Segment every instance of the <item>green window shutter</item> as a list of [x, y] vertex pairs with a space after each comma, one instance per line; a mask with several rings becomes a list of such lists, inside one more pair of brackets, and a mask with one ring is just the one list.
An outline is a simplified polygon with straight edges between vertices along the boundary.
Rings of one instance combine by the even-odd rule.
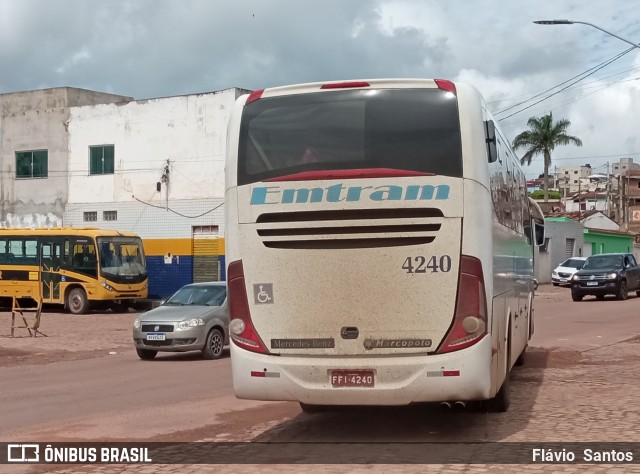
[[16, 152], [16, 178], [28, 178], [32, 177], [32, 152]]
[[99, 174], [103, 174], [102, 157], [102, 147], [90, 147], [90, 175]]
[[33, 152], [33, 177], [48, 177], [48, 151], [44, 150]]
[[105, 174], [114, 174], [114, 145], [106, 145], [104, 146], [94, 146], [90, 147], [90, 175]]
[[104, 146], [104, 171], [102, 171], [106, 174], [114, 174], [114, 145]]

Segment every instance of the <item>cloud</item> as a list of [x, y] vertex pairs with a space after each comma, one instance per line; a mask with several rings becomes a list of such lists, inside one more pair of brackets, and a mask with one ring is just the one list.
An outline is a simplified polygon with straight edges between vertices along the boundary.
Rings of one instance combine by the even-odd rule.
[[[611, 0], [539, 0], [535, 2], [507, 2], [503, 0], [475, 0], [471, 2], [436, 0], [283, 0], [230, 2], [221, 0], [112, 0], [103, 3], [78, 0], [0, 0], [0, 93], [49, 87], [72, 86], [142, 98], [173, 96], [237, 87], [253, 89], [294, 83], [347, 79], [393, 77], [428, 77], [470, 81], [485, 95], [489, 108], [495, 113], [555, 86], [626, 49], [626, 43], [586, 25], [538, 26], [531, 22], [538, 19], [561, 18], [594, 22], [623, 37], [640, 41], [640, 24], [634, 3]], [[571, 119], [571, 131], [586, 143], [580, 150], [570, 146], [556, 151], [554, 163], [570, 165], [584, 161], [602, 164], [622, 156], [634, 156], [640, 163], [640, 149], [633, 123], [640, 123], [634, 104], [638, 101], [639, 50], [629, 54], [573, 88], [500, 122], [510, 138], [526, 128], [526, 119], [552, 110], [555, 116]], [[526, 173], [535, 174], [536, 162]]]

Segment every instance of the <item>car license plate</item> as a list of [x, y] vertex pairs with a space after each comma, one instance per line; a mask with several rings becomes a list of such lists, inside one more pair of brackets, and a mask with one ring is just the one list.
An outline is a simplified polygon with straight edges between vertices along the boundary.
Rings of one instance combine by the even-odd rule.
[[163, 333], [148, 333], [146, 336], [146, 340], [150, 340], [163, 341], [165, 340], [165, 334]]
[[331, 383], [333, 387], [374, 387], [374, 383], [375, 379], [373, 370], [333, 370], [330, 374]]
[[588, 281], [587, 284], [587, 286], [597, 286], [598, 284], [598, 282], [596, 281]]

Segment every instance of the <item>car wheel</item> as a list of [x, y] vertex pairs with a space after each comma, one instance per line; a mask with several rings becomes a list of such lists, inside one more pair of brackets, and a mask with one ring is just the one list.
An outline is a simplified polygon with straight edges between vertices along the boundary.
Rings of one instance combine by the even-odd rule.
[[582, 301], [583, 297], [583, 295], [576, 293], [572, 292], [572, 299], [575, 303], [576, 302]]
[[224, 347], [224, 336], [219, 329], [213, 328], [209, 332], [206, 338], [204, 347], [202, 350], [202, 354], [203, 358], [208, 360], [219, 359], [222, 355]]
[[553, 286], [559, 286], [559, 284], [557, 283], [553, 283]]
[[625, 300], [629, 297], [628, 296], [627, 284], [625, 280], [621, 281], [619, 289], [617, 295], [616, 295], [618, 300]]
[[73, 288], [69, 293], [67, 297], [67, 306], [69, 310], [72, 314], [84, 314], [88, 311], [89, 307], [89, 303], [85, 291], [81, 288]]
[[140, 359], [145, 360], [151, 360], [155, 358], [158, 352], [157, 350], [139, 349], [137, 347], [136, 351]]
[[640, 296], [640, 290], [638, 290], [637, 292], [636, 290], [636, 294], [639, 298]]

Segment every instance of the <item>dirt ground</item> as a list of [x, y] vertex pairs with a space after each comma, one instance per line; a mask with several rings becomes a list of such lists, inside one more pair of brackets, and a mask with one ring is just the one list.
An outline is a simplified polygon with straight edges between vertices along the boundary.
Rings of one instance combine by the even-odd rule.
[[[66, 360], [76, 360], [102, 356], [127, 349], [133, 350], [132, 333], [132, 325], [139, 313], [94, 313], [82, 315], [75, 315], [46, 310], [41, 315], [40, 331], [47, 336], [38, 335], [32, 338], [25, 328], [15, 328], [13, 338], [11, 334], [11, 312], [5, 310], [0, 313], [0, 366], [37, 365]], [[27, 320], [32, 321], [35, 316], [31, 313], [24, 313]], [[16, 318], [16, 324], [23, 324], [19, 314]]]

